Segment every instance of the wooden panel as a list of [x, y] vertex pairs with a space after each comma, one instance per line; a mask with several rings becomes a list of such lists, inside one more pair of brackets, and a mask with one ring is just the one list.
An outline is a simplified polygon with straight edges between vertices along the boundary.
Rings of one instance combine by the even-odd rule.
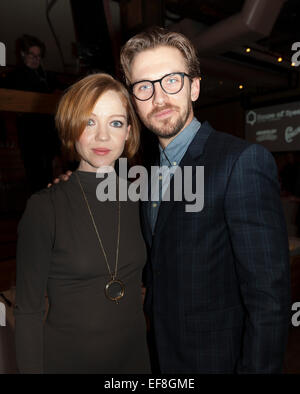
[[55, 112], [61, 94], [48, 94], [22, 91], [6, 89], [0, 89], [0, 111], [24, 112], [39, 113], [44, 113], [51, 114]]
[[143, 20], [142, 9], [142, 0], [128, 0], [130, 1], [122, 2], [120, 3], [121, 15], [122, 23], [124, 26], [124, 31], [134, 29], [138, 26], [142, 25]]
[[0, 292], [2, 292], [8, 290], [15, 284], [16, 268], [16, 260], [14, 259], [9, 259], [11, 260], [4, 261], [0, 261]]
[[6, 243], [0, 243], [0, 258], [1, 260], [5, 259], [14, 258], [16, 255], [16, 243], [14, 242], [8, 242]]
[[17, 238], [17, 228], [19, 220], [17, 219], [1, 219], [0, 222], [0, 243], [16, 242]]
[[16, 262], [15, 258], [16, 254], [17, 232], [18, 219], [11, 218], [9, 219], [1, 219], [0, 222], [0, 292], [10, 289], [11, 286], [14, 285], [16, 272]]
[[144, 28], [150, 27], [153, 26], [162, 26], [163, 24], [164, 19], [163, 14], [163, 2], [162, 0], [150, 1], [146, 0], [142, 0], [142, 8], [143, 22]]

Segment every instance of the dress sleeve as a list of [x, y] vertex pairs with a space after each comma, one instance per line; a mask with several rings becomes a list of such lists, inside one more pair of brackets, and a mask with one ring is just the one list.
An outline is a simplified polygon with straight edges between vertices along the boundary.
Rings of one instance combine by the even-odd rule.
[[18, 227], [17, 258], [16, 291], [16, 303], [14, 312], [16, 321], [16, 345], [17, 361], [20, 373], [43, 373], [43, 320], [45, 312], [45, 297], [48, 275], [51, 259], [54, 240], [54, 209], [50, 199], [50, 192], [41, 192], [34, 195], [29, 199], [24, 213]]

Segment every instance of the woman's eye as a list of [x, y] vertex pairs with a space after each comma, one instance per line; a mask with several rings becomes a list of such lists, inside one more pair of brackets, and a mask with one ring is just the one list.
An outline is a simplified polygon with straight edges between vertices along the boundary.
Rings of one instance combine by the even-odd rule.
[[119, 121], [112, 121], [111, 124], [113, 127], [122, 127], [123, 126], [123, 122]]
[[87, 122], [87, 126], [93, 126], [95, 123], [93, 119], [89, 119]]

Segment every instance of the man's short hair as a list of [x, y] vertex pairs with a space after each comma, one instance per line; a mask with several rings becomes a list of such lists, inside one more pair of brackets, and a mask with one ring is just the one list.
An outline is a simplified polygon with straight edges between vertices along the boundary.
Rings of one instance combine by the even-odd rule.
[[188, 72], [191, 78], [200, 77], [200, 65], [195, 48], [189, 39], [182, 34], [177, 32], [172, 32], [160, 27], [153, 27], [130, 38], [122, 48], [120, 58], [122, 67], [126, 82], [128, 85], [132, 83], [131, 78], [131, 65], [133, 60], [136, 55], [146, 50], [165, 46], [177, 48], [182, 54], [187, 66]]
[[21, 52], [28, 53], [31, 47], [35, 46], [40, 48], [41, 55], [42, 59], [45, 55], [46, 48], [45, 45], [42, 41], [35, 37], [30, 35], [24, 34], [18, 41], [17, 46]]
[[71, 86], [62, 97], [59, 103], [55, 119], [57, 129], [65, 152], [71, 160], [81, 160], [76, 150], [75, 143], [79, 139], [85, 128], [90, 115], [98, 99], [106, 92], [111, 90], [118, 93], [126, 109], [128, 116], [128, 125], [131, 125], [129, 136], [125, 143], [123, 155], [130, 160], [137, 152], [139, 147], [140, 137], [140, 125], [131, 102], [129, 94], [123, 84], [118, 81], [108, 74], [102, 73], [96, 73], [88, 76], [80, 80]]

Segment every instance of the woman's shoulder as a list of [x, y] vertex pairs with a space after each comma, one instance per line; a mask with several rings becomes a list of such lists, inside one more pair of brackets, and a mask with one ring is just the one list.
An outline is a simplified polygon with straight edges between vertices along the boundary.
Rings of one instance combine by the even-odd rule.
[[62, 196], [66, 194], [72, 187], [72, 182], [71, 178], [67, 181], [61, 181], [57, 184], [53, 184], [49, 187], [40, 190], [31, 195], [27, 201], [26, 210], [31, 209], [29, 210], [35, 209], [33, 210], [43, 211], [47, 210], [48, 211], [54, 208], [54, 207], [59, 200], [61, 200]]
[[50, 225], [52, 226], [54, 222], [53, 205], [51, 199], [49, 190], [44, 189], [33, 194], [28, 198], [25, 209], [19, 222], [18, 226], [18, 230], [19, 234], [22, 229], [26, 231], [34, 230], [34, 228], [39, 228], [46, 227]]
[[32, 195], [34, 198], [41, 201], [49, 199], [52, 200], [58, 197], [62, 194], [69, 192], [74, 188], [74, 174], [72, 174], [67, 181], [65, 181], [61, 180], [60, 182], [56, 184], [52, 184], [52, 185], [39, 191]]
[[32, 221], [46, 221], [52, 216], [53, 208], [52, 200], [50, 191], [47, 189], [43, 189], [33, 194], [28, 198], [21, 222], [27, 220], [25, 219], [29, 219]]

